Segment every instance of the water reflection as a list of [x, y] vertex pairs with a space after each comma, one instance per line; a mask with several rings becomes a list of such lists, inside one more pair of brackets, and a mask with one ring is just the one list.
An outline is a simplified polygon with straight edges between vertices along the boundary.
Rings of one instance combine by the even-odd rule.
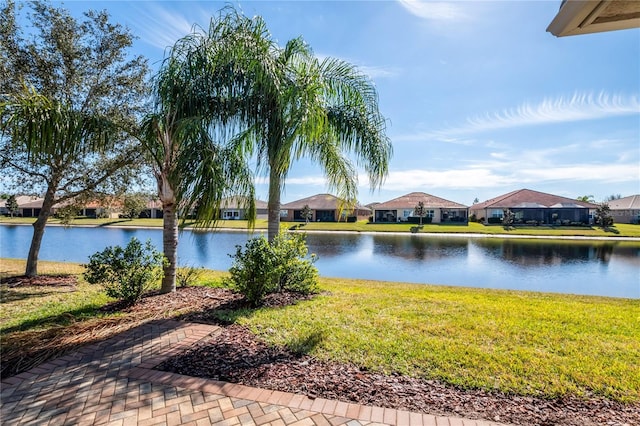
[[417, 235], [405, 236], [377, 235], [373, 237], [374, 254], [398, 257], [407, 260], [428, 260], [447, 259], [453, 256], [461, 260], [467, 256], [468, 250], [468, 239], [464, 239], [418, 236]]
[[316, 234], [308, 234], [306, 238], [311, 251], [321, 258], [327, 259], [353, 252], [358, 249], [362, 240], [358, 234], [340, 234], [340, 235], [325, 233], [318, 233]]
[[[609, 263], [618, 243], [598, 242], [574, 242], [570, 244], [554, 242], [543, 240], [507, 240], [479, 239], [472, 242], [484, 250], [492, 257], [525, 267], [535, 267], [543, 265], [559, 265], [567, 263], [584, 263], [595, 261], [605, 264]], [[623, 256], [626, 249], [628, 255], [633, 256], [633, 250], [620, 248]]]
[[[321, 275], [337, 277], [527, 290], [640, 298], [640, 242], [523, 240], [507, 239], [451, 237], [419, 235], [353, 234], [310, 233], [307, 237], [310, 252], [319, 255], [317, 266]], [[40, 259], [85, 263], [90, 255], [110, 245], [125, 245], [134, 236], [142, 241], [150, 239], [157, 249], [162, 250], [162, 230], [156, 229], [72, 228], [47, 227], [40, 252]], [[178, 251], [179, 264], [227, 271], [233, 261], [229, 255], [235, 252], [235, 245], [244, 245], [248, 238], [264, 233], [188, 231], [180, 232]], [[15, 258], [26, 258], [33, 230], [30, 226], [0, 226], [0, 257]]]

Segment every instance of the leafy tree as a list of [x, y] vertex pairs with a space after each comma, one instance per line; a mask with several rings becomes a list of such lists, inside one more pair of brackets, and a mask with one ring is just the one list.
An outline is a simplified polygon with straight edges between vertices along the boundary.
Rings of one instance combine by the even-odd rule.
[[269, 186], [268, 205], [268, 236], [270, 241], [279, 233], [281, 194], [291, 163], [305, 156], [319, 164], [327, 177], [329, 188], [348, 204], [355, 204], [357, 196], [357, 166], [362, 166], [368, 174], [372, 190], [380, 185], [388, 172], [388, 163], [392, 153], [392, 146], [385, 132], [385, 121], [378, 108], [378, 98], [374, 84], [351, 64], [335, 58], [318, 59], [307, 44], [300, 38], [290, 39], [283, 48], [271, 37], [262, 18], [243, 18], [252, 40], [246, 46], [237, 61], [242, 72], [237, 74], [244, 95], [237, 100], [250, 126], [239, 140], [244, 148], [257, 156], [259, 170], [268, 175]]
[[479, 199], [476, 197], [475, 199], [474, 197], [473, 204], [475, 204], [479, 203]]
[[140, 213], [146, 209], [149, 198], [147, 195], [140, 193], [136, 193], [134, 194], [128, 194], [124, 196], [123, 205], [123, 214], [128, 218], [133, 219], [139, 217]]
[[419, 221], [419, 225], [422, 226], [422, 221], [424, 217], [426, 214], [426, 209], [424, 205], [424, 202], [421, 201], [415, 206], [414, 211], [414, 215], [418, 216], [420, 218]]
[[6, 200], [5, 205], [9, 214], [13, 218], [14, 214], [16, 214], [19, 210], [19, 206], [16, 199], [15, 195], [10, 195]]
[[505, 209], [507, 210], [503, 210], [503, 215], [502, 222], [505, 228], [505, 229], [509, 229], [514, 224], [515, 218], [515, 214], [509, 209]]
[[301, 212], [301, 217], [306, 221], [304, 222], [308, 224], [312, 217], [313, 217], [313, 213], [309, 205], [307, 204], [306, 203]]
[[594, 217], [595, 223], [599, 226], [604, 229], [609, 227], [613, 225], [613, 216], [612, 218], [610, 207], [608, 203], [604, 202], [599, 205], [595, 212]]
[[612, 201], [623, 198], [622, 197], [621, 194], [612, 194], [608, 196], [607, 196], [605, 200], [606, 201]]
[[67, 12], [42, 1], [31, 2], [30, 26], [19, 28], [16, 19], [17, 8], [12, 0], [0, 5], [0, 94], [0, 124], [2, 131], [0, 142], [0, 166], [7, 170], [14, 185], [30, 192], [44, 193], [43, 207], [35, 223], [25, 274], [30, 277], [36, 275], [38, 255], [45, 226], [55, 202], [61, 204], [90, 192], [100, 192], [112, 181], [128, 184], [120, 175], [124, 166], [139, 163], [139, 149], [128, 136], [142, 108], [147, 91], [145, 80], [147, 65], [142, 57], [128, 58], [127, 51], [134, 39], [129, 31], [117, 24], [110, 23], [107, 12], [87, 12], [80, 23]]
[[178, 217], [194, 216], [199, 226], [211, 226], [218, 217], [222, 199], [239, 194], [251, 222], [255, 217], [255, 203], [253, 177], [243, 153], [227, 142], [228, 136], [244, 122], [236, 105], [246, 91], [240, 90], [238, 80], [242, 75], [234, 61], [235, 56], [246, 50], [246, 42], [252, 38], [247, 33], [247, 21], [227, 7], [210, 24], [208, 33], [197, 31], [177, 41], [167, 56], [154, 80], [155, 111], [145, 117], [140, 138], [145, 147], [157, 182], [158, 196], [163, 208], [163, 249], [166, 260], [161, 292], [175, 292], [178, 237]]

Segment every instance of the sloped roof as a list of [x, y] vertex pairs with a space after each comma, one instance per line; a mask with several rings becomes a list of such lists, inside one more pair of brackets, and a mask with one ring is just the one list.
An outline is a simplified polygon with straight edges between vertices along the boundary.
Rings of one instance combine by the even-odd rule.
[[423, 202], [425, 208], [449, 208], [464, 209], [468, 208], [467, 206], [448, 200], [421, 192], [414, 192], [391, 200], [377, 204], [374, 208], [376, 210], [387, 210], [413, 208], [417, 206], [419, 202]]
[[38, 198], [36, 199], [30, 198], [30, 200], [22, 202], [22, 203], [18, 202], [19, 208], [42, 208], [44, 200], [43, 198]]
[[[246, 203], [245, 199], [241, 197], [230, 197], [222, 200], [221, 207], [225, 209], [238, 209], [241, 205]], [[267, 202], [260, 200], [256, 199], [255, 201], [256, 209], [267, 209]]]
[[[41, 205], [35, 207], [41, 207], [43, 199], [38, 197], [26, 195], [19, 195], [15, 197], [19, 208], [25, 207], [28, 208], [32, 208], [32, 205], [27, 205], [38, 201]], [[0, 200], [0, 207], [6, 207], [6, 200]]]
[[522, 189], [513, 191], [472, 206], [471, 209], [476, 210], [491, 208], [501, 209], [508, 208], [522, 208], [530, 205], [536, 208], [589, 208], [596, 209], [598, 206], [594, 204], [580, 201], [569, 198], [527, 189]]
[[[329, 194], [318, 194], [288, 203], [282, 205], [280, 209], [302, 210], [306, 204], [311, 210], [338, 210], [343, 207], [344, 201], [333, 195]], [[354, 206], [359, 210], [371, 210], [366, 207], [359, 205]]]
[[614, 200], [608, 202], [610, 209], [615, 210], [640, 210], [640, 194], [636, 194], [638, 195], [633, 195], [626, 197]]

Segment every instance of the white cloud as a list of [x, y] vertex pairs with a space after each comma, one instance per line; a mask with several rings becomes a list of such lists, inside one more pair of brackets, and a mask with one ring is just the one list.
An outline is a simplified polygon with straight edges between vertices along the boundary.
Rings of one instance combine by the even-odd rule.
[[[144, 42], [161, 49], [173, 46], [176, 41], [181, 38], [192, 32], [194, 26], [197, 22], [173, 10], [171, 11], [157, 4], [149, 2], [144, 2], [137, 9], [135, 14], [139, 19], [132, 20], [131, 24], [137, 30], [136, 32]], [[190, 8], [191, 16], [208, 16], [203, 22], [207, 23], [211, 14], [199, 8]]]
[[357, 66], [358, 70], [360, 71], [372, 79], [381, 78], [388, 78], [396, 76], [400, 73], [398, 69], [393, 67], [371, 66]]
[[471, 139], [461, 137], [462, 135], [480, 133], [485, 131], [559, 123], [601, 119], [618, 116], [640, 115], [640, 95], [613, 95], [602, 92], [598, 95], [587, 93], [577, 93], [570, 97], [546, 98], [538, 104], [524, 103], [517, 107], [468, 119], [465, 125], [432, 131], [419, 131], [394, 137], [393, 141], [417, 141], [434, 140], [447, 143], [470, 144], [475, 142]]
[[399, 3], [409, 12], [415, 16], [423, 19], [437, 21], [457, 21], [468, 18], [463, 12], [463, 10], [459, 5], [448, 2], [436, 2], [416, 0], [398, 0]]
[[602, 92], [597, 96], [591, 93], [576, 93], [570, 97], [547, 98], [537, 104], [525, 103], [515, 108], [507, 109], [500, 112], [488, 113], [482, 116], [469, 119], [466, 125], [456, 128], [444, 130], [433, 133], [434, 136], [443, 135], [471, 133], [489, 130], [546, 124], [600, 119], [615, 116], [636, 115], [640, 114], [640, 97], [636, 95], [627, 96], [619, 95], [613, 95]]
[[401, 70], [395, 67], [383, 66], [367, 65], [363, 65], [360, 61], [355, 61], [348, 58], [345, 58], [333, 55], [329, 55], [322, 53], [317, 53], [316, 51], [315, 55], [320, 62], [328, 58], [332, 58], [339, 59], [353, 65], [362, 73], [366, 75], [371, 79], [380, 78], [388, 78], [396, 76], [400, 74]]
[[[462, 189], [487, 188], [510, 184], [514, 183], [510, 177], [500, 175], [487, 168], [468, 168], [466, 169], [436, 170], [421, 170], [417, 169], [400, 171], [391, 171], [383, 185], [383, 189], [387, 190], [408, 192], [415, 191], [423, 191], [427, 188], [450, 189]], [[362, 176], [360, 182], [368, 182], [366, 176]]]

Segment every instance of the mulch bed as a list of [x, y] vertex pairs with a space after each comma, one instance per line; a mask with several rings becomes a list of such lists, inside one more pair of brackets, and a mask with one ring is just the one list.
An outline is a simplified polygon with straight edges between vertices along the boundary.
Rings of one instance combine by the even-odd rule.
[[[30, 356], [38, 358], [36, 365], [86, 343], [105, 338], [152, 319], [176, 318], [188, 321], [222, 324], [222, 331], [183, 353], [168, 360], [157, 368], [191, 376], [210, 378], [264, 388], [350, 402], [443, 415], [447, 415], [525, 425], [640, 425], [640, 404], [626, 405], [595, 396], [585, 399], [571, 397], [549, 400], [511, 395], [481, 390], [465, 390], [436, 381], [366, 371], [355, 365], [325, 362], [306, 355], [297, 354], [285, 348], [270, 346], [243, 327], [232, 323], [233, 311], [244, 306], [242, 298], [228, 290], [199, 287], [180, 288], [175, 294], [149, 294], [134, 306], [125, 307], [116, 303], [105, 306], [104, 311], [126, 313], [116, 319], [74, 324], [38, 336], [36, 331], [22, 332], [15, 338], [20, 341], [12, 358], [3, 347], [2, 362], [2, 376], [12, 375], [34, 366]], [[275, 307], [295, 303], [300, 299], [294, 294], [282, 294], [269, 297], [265, 304]], [[41, 281], [20, 282], [14, 285], [45, 285], [52, 278], [43, 276]], [[10, 343], [3, 335], [3, 345]]]
[[74, 287], [77, 283], [77, 277], [72, 275], [39, 275], [34, 277], [20, 276], [16, 276], [2, 279], [1, 283], [10, 286], [8, 287], [27, 286], [53, 286], [57, 287], [62, 286], [67, 286]]

